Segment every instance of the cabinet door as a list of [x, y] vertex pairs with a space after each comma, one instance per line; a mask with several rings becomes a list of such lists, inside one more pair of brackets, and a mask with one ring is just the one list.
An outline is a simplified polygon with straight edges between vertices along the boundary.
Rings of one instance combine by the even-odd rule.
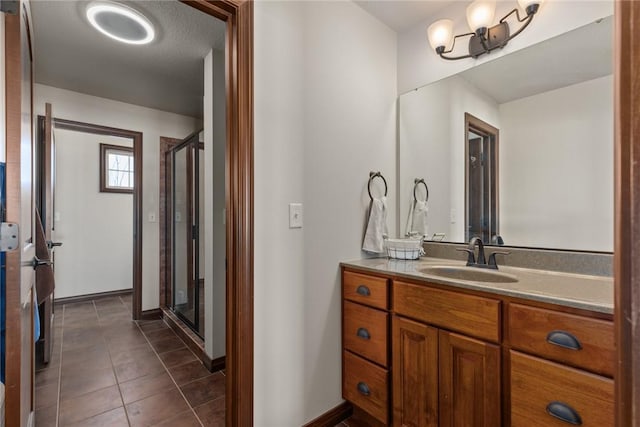
[[500, 400], [500, 347], [452, 333], [439, 330], [440, 422], [440, 427], [460, 427], [464, 426], [485, 427], [495, 427], [501, 425]]
[[394, 316], [392, 322], [393, 333], [392, 354], [393, 370], [393, 427], [438, 427], [438, 329]]

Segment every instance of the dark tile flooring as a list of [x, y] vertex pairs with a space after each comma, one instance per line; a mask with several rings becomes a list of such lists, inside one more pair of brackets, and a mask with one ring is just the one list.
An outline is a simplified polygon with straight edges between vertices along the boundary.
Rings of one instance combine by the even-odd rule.
[[36, 427], [63, 426], [106, 426], [110, 427], [165, 426], [177, 427], [204, 426], [224, 426], [224, 410], [225, 376], [223, 371], [210, 373], [162, 320], [135, 322], [131, 320], [131, 296], [115, 296], [57, 306], [54, 327], [54, 349], [50, 364], [36, 366]]

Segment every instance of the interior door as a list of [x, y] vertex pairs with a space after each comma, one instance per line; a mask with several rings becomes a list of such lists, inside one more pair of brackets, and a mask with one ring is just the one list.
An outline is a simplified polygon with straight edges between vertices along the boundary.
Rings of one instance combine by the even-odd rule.
[[52, 242], [53, 216], [54, 172], [54, 140], [52, 107], [51, 103], [46, 103], [44, 120], [41, 130], [41, 140], [37, 150], [38, 168], [35, 174], [36, 184], [40, 184], [38, 197], [36, 222], [36, 256], [41, 260], [50, 264], [39, 266], [36, 272], [36, 279], [37, 301], [41, 308], [41, 339], [43, 347], [42, 357], [44, 363], [48, 363], [51, 355], [53, 336], [52, 332], [53, 316], [53, 306], [55, 283], [53, 268], [54, 257], [53, 248], [62, 244]]
[[29, 5], [26, 0], [19, 0], [17, 4], [17, 13], [5, 15], [6, 134], [6, 211], [5, 222], [17, 224], [20, 230], [16, 235], [19, 243], [17, 248], [6, 253], [6, 393], [5, 421], [7, 426], [26, 426], [33, 415], [34, 339], [34, 296], [35, 271], [33, 265], [35, 255], [33, 167], [33, 135], [32, 104], [33, 76]]

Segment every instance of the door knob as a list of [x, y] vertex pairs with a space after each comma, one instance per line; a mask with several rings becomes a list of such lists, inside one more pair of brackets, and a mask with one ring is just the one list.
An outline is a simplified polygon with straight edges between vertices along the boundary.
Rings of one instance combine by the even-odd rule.
[[34, 256], [34, 257], [31, 262], [27, 263], [32, 266], [35, 271], [38, 267], [46, 265], [52, 265], [52, 262], [49, 260], [42, 260], [39, 258]]

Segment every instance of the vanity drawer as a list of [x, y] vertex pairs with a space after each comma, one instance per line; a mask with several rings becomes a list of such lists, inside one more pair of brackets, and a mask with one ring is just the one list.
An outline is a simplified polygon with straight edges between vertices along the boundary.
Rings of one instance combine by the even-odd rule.
[[[613, 381], [607, 378], [516, 352], [511, 351], [511, 427], [518, 427], [564, 427], [574, 424], [586, 427], [605, 427], [614, 425], [614, 388]], [[556, 417], [561, 416], [576, 421], [577, 416], [582, 422], [574, 423]], [[550, 414], [555, 411], [556, 416]]]
[[345, 271], [343, 274], [343, 297], [348, 300], [354, 301], [374, 307], [382, 309], [388, 309], [388, 280], [383, 278]]
[[461, 293], [431, 288], [426, 286], [394, 281], [393, 286], [393, 297], [394, 305], [393, 309], [395, 313], [419, 320], [434, 325], [464, 333], [468, 335], [499, 343], [500, 337], [500, 301]]
[[389, 376], [388, 371], [347, 351], [343, 352], [344, 361], [343, 384], [343, 398], [358, 407], [362, 409], [383, 423], [387, 424], [388, 418], [388, 398]]
[[509, 304], [508, 335], [511, 347], [550, 359], [612, 377], [615, 361], [615, 351], [613, 322], [564, 313], [551, 310], [537, 308], [516, 304]]
[[345, 348], [383, 366], [388, 366], [388, 313], [347, 301], [344, 301], [344, 308], [343, 336]]

